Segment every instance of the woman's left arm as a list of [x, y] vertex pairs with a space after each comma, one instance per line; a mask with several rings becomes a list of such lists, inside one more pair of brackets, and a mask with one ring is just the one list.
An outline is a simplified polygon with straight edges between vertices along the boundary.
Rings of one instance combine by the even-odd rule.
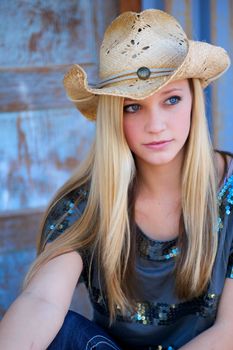
[[233, 339], [232, 335], [233, 327], [233, 279], [226, 278], [224, 287], [223, 291], [218, 308], [217, 317], [214, 325], [180, 348], [180, 350], [217, 350], [221, 349], [228, 350], [233, 350]]

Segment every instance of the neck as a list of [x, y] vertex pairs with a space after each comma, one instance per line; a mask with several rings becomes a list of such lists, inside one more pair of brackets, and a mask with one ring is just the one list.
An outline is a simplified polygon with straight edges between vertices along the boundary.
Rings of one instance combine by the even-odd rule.
[[183, 152], [180, 152], [174, 159], [168, 163], [159, 165], [151, 165], [142, 161], [137, 159], [136, 161], [138, 172], [138, 181], [137, 188], [139, 193], [147, 194], [150, 196], [165, 198], [164, 195], [168, 198], [174, 195], [180, 197], [181, 191], [181, 176], [183, 160]]

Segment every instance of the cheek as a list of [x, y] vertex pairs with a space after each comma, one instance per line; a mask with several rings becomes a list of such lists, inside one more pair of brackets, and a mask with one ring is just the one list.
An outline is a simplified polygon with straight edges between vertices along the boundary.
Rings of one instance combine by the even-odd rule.
[[129, 125], [128, 121], [124, 116], [123, 121], [123, 129], [125, 137], [127, 137], [129, 130], [130, 125]]
[[132, 121], [126, 118], [125, 118], [123, 122], [123, 127], [125, 138], [130, 149], [134, 148], [135, 141], [137, 140], [138, 128], [137, 124], [132, 122]]
[[124, 135], [128, 145], [130, 144], [130, 141], [132, 137], [133, 132], [133, 128], [131, 126], [130, 128], [130, 123], [128, 121], [124, 120], [123, 125]]
[[181, 115], [181, 119], [179, 125], [180, 134], [181, 134], [183, 138], [187, 138], [189, 134], [190, 130], [191, 120], [191, 110], [189, 109], [185, 109]]
[[170, 128], [174, 131], [176, 135], [180, 140], [181, 141], [185, 141], [187, 138], [189, 134], [191, 121], [190, 113], [191, 115], [190, 109], [181, 109], [177, 114], [173, 116], [172, 121], [172, 126], [170, 123]]

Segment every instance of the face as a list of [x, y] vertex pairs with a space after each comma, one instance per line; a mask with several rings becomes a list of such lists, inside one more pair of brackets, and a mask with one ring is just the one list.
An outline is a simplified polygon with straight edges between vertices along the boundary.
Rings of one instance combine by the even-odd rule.
[[129, 147], [133, 153], [137, 163], [145, 163], [153, 165], [161, 165], [170, 162], [179, 155], [183, 154], [183, 148], [189, 134], [191, 117], [192, 97], [188, 81], [187, 79], [173, 82], [169, 84], [151, 96], [143, 100], [138, 100], [124, 99], [124, 117], [123, 121], [124, 133]]

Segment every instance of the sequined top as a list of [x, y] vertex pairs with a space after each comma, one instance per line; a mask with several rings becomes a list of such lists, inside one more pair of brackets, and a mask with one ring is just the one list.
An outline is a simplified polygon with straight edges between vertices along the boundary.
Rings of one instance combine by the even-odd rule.
[[[224, 286], [225, 278], [233, 278], [233, 161], [231, 161], [228, 173], [218, 193], [219, 216], [218, 223], [218, 231], [219, 239], [217, 255], [208, 289], [205, 294], [190, 301], [180, 300], [176, 295], [174, 289], [175, 282], [173, 273], [176, 257], [179, 252], [176, 239], [168, 241], [159, 241], [151, 239], [137, 227], [136, 232], [136, 270], [138, 285], [143, 286], [143, 295], [137, 303], [137, 309], [135, 313], [123, 317], [119, 311], [115, 322], [112, 327], [108, 328], [109, 315], [104, 294], [101, 295], [96, 267], [94, 264], [91, 280], [90, 298], [93, 306], [94, 314], [94, 320], [103, 327], [126, 349], [170, 350], [177, 349], [211, 326], [215, 321], [219, 300]], [[50, 242], [61, 234], [77, 220], [79, 219], [83, 212], [87, 201], [88, 191], [81, 188], [73, 191], [60, 200], [50, 212], [44, 227], [44, 235]], [[81, 280], [87, 283], [88, 259], [88, 252], [79, 251], [83, 259], [84, 267]]]

